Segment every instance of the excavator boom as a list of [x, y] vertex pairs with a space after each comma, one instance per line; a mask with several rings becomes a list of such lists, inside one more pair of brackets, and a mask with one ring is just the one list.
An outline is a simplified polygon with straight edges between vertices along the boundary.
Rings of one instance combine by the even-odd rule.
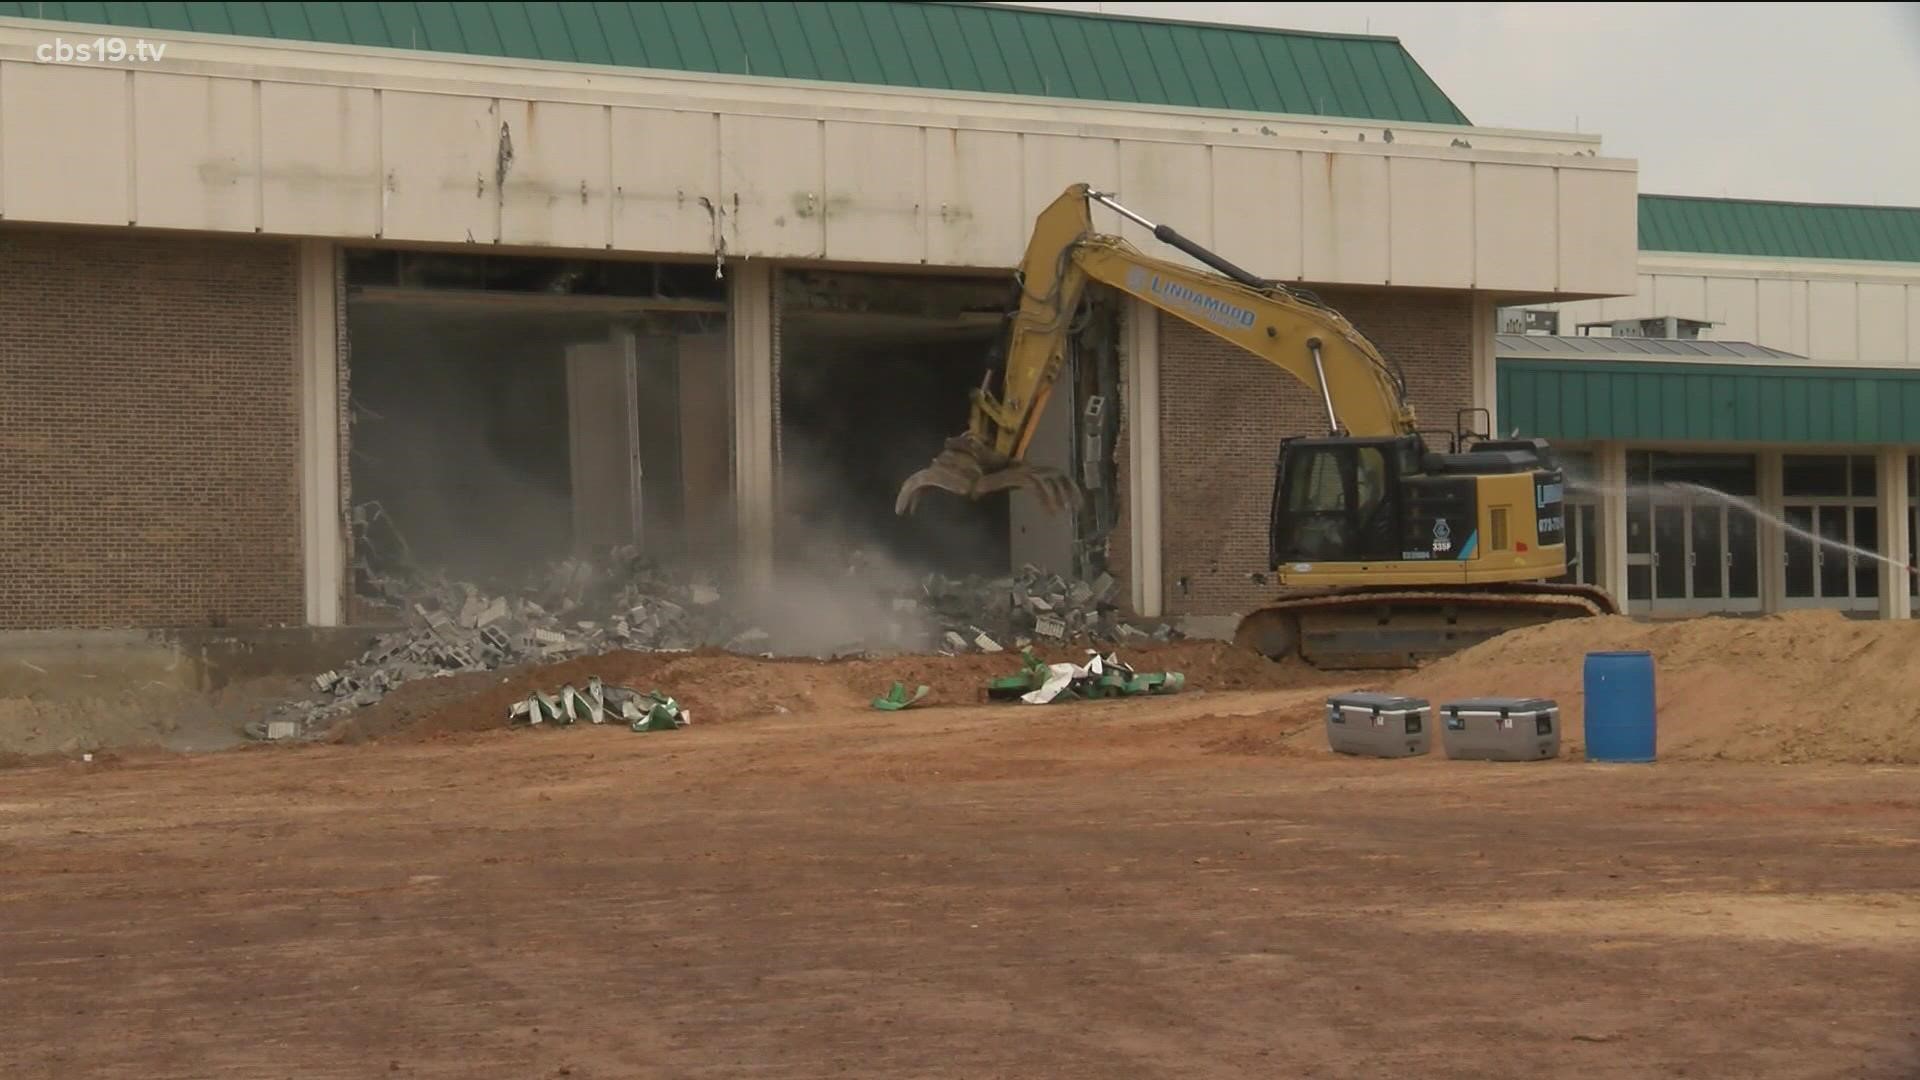
[[[1039, 215], [1018, 273], [1019, 301], [1011, 316], [997, 393], [990, 380], [972, 392], [969, 428], [902, 486], [895, 510], [906, 515], [930, 489], [976, 499], [1012, 490], [1031, 490], [1054, 511], [1078, 501], [1079, 491], [1065, 474], [1023, 460], [1059, 376], [1076, 314], [1091, 283], [1117, 290], [1244, 349], [1312, 389], [1327, 415], [1325, 436], [1283, 439], [1273, 492], [1269, 567], [1292, 592], [1242, 620], [1240, 639], [1272, 655], [1300, 655], [1331, 666], [1396, 665], [1446, 653], [1509, 627], [1550, 619], [1614, 613], [1612, 598], [1587, 587], [1545, 584], [1565, 571], [1562, 475], [1543, 441], [1486, 439], [1441, 453], [1425, 446], [1401, 375], [1347, 319], [1309, 294], [1260, 278], [1083, 184], [1071, 186]], [[1149, 257], [1122, 239], [1093, 230], [1092, 205], [1107, 206], [1209, 269]]]
[[[1148, 221], [1105, 194], [1080, 183], [1069, 188], [1039, 215], [1017, 277], [1021, 299], [1011, 321], [999, 396], [984, 386], [973, 391], [969, 431], [949, 441], [933, 465], [910, 478], [899, 493], [896, 512], [909, 513], [930, 487], [975, 499], [1015, 489], [1032, 490], [1051, 510], [1078, 501], [1078, 490], [1064, 474], [1022, 461], [1061, 371], [1071, 323], [1090, 281], [1130, 294], [1247, 349], [1317, 390], [1327, 410], [1329, 430], [1372, 435], [1412, 433], [1415, 418], [1397, 373], [1344, 317], [1304, 295], [1257, 278], [1165, 226]], [[1220, 271], [1221, 277], [1140, 253], [1122, 239], [1094, 232], [1089, 209], [1094, 202], [1106, 205], [1153, 232], [1156, 237]]]

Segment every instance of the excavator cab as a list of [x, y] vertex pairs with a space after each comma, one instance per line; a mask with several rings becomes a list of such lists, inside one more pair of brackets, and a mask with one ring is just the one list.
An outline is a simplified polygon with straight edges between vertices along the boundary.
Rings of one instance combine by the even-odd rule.
[[1338, 584], [1349, 575], [1365, 575], [1369, 581], [1417, 572], [1423, 579], [1514, 580], [1517, 570], [1536, 570], [1546, 577], [1564, 558], [1564, 475], [1547, 443], [1539, 439], [1472, 440], [1465, 450], [1431, 451], [1421, 434], [1380, 437], [1318, 436], [1283, 439], [1276, 466], [1269, 522], [1269, 567], [1290, 584]]

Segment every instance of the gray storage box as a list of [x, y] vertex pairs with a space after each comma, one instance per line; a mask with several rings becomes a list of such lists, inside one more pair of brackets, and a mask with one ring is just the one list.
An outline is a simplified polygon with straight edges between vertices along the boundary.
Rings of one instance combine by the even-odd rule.
[[1431, 735], [1430, 704], [1426, 700], [1367, 692], [1357, 692], [1328, 698], [1326, 729], [1331, 749], [1337, 753], [1379, 757], [1402, 757], [1423, 755], [1429, 752]]
[[1556, 758], [1560, 750], [1560, 713], [1556, 702], [1547, 699], [1487, 698], [1444, 703], [1438, 711], [1445, 753], [1450, 759], [1496, 761], [1530, 761]]

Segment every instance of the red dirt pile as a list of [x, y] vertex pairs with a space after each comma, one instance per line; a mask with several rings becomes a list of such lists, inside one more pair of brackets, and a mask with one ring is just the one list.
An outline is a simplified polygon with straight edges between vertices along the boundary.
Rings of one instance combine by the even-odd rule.
[[[621, 651], [534, 668], [424, 680], [406, 685], [340, 724], [331, 737], [342, 742], [384, 737], [423, 738], [508, 727], [510, 707], [537, 689], [552, 693], [568, 682], [581, 687], [595, 674], [606, 684], [667, 692], [690, 710], [693, 724], [703, 726], [766, 716], [864, 708], [895, 681], [932, 688], [922, 707], [985, 704], [988, 681], [1019, 671], [1020, 654], [913, 655], [829, 661], [746, 657], [718, 650], [679, 653]], [[1255, 653], [1214, 641], [1111, 649], [1139, 671], [1182, 671], [1191, 690], [1271, 690], [1303, 685], [1326, 678], [1297, 664], [1276, 664]], [[1085, 662], [1085, 648], [1035, 648], [1034, 654], [1046, 662]]]
[[1663, 759], [1709, 759], [1754, 762], [1920, 763], [1920, 623], [1852, 620], [1824, 610], [1753, 618], [1705, 618], [1648, 624], [1620, 617], [1570, 621], [1513, 632], [1448, 658], [1417, 673], [1385, 679], [1385, 689], [1434, 701], [1485, 696], [1547, 697], [1558, 701], [1563, 712], [1563, 753], [1582, 753], [1584, 656], [1591, 651], [1648, 650], [1655, 664], [1659, 756]]

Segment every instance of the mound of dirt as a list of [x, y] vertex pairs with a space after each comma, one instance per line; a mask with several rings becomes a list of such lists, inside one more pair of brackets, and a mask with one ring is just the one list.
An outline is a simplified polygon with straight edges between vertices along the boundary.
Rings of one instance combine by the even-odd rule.
[[1780, 762], [1920, 763], [1920, 623], [1853, 620], [1833, 611], [1811, 611], [1752, 618], [1716, 617], [1646, 624], [1622, 617], [1568, 621], [1512, 632], [1376, 688], [1434, 701], [1487, 696], [1542, 697], [1558, 700], [1563, 715], [1563, 753], [1582, 754], [1584, 655], [1593, 651], [1647, 650], [1655, 663], [1658, 752], [1662, 759]]
[[[864, 708], [895, 681], [932, 688], [921, 708], [985, 703], [988, 681], [1019, 670], [1018, 653], [853, 658], [835, 661], [748, 657], [713, 649], [681, 653], [620, 651], [519, 670], [424, 680], [402, 686], [377, 704], [348, 718], [329, 737], [337, 741], [395, 738], [413, 739], [506, 728], [510, 707], [536, 690], [552, 692], [569, 683], [582, 687], [595, 674], [607, 684], [667, 692], [688, 708], [696, 725], [718, 724], [764, 716]], [[1188, 642], [1113, 650], [1139, 671], [1180, 671], [1190, 691], [1283, 689], [1325, 680], [1310, 669], [1294, 664], [1277, 664], [1253, 652], [1214, 642]], [[1084, 662], [1085, 648], [1035, 648], [1035, 655], [1047, 662]]]
[[284, 676], [241, 681], [211, 693], [157, 685], [115, 687], [90, 696], [0, 698], [0, 754], [15, 762], [44, 757], [68, 757], [109, 748], [157, 748], [180, 751], [220, 750], [246, 743], [243, 722], [261, 713], [269, 704], [300, 692], [305, 681]]

